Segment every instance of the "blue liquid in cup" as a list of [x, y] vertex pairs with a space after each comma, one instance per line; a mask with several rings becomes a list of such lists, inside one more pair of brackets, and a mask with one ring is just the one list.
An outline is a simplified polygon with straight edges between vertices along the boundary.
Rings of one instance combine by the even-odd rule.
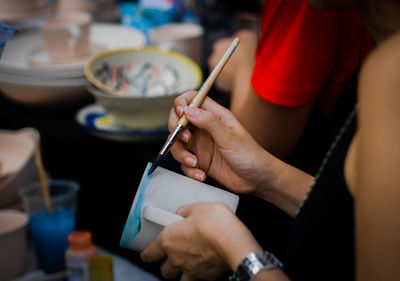
[[30, 228], [39, 265], [46, 273], [53, 273], [65, 269], [65, 260], [64, 255], [68, 245], [67, 237], [69, 233], [73, 232], [75, 229], [75, 216], [71, 209], [61, 208], [56, 210], [50, 215], [44, 210], [38, 212], [30, 217]]

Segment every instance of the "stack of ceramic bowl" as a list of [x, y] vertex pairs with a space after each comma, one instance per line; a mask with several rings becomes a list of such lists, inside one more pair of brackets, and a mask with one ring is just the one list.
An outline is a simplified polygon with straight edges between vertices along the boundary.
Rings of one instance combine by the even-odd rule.
[[16, 35], [13, 40], [9, 41], [4, 49], [0, 63], [0, 91], [6, 96], [14, 101], [28, 105], [48, 105], [73, 101], [80, 99], [88, 94], [85, 86], [87, 83], [84, 73], [84, 65], [89, 58], [99, 52], [107, 49], [141, 47], [145, 45], [146, 41], [145, 37], [142, 32], [136, 29], [115, 24], [92, 23], [90, 27], [90, 51], [87, 56], [68, 61], [54, 61], [43, 48], [42, 32], [39, 30], [34, 30]]
[[168, 132], [167, 128], [169, 113], [176, 96], [188, 90], [198, 88], [202, 80], [202, 74], [199, 66], [190, 58], [180, 53], [173, 51], [167, 51], [154, 47], [145, 47], [133, 49], [118, 49], [110, 51], [105, 51], [91, 58], [86, 65], [85, 72], [87, 78], [91, 84], [87, 88], [93, 95], [98, 103], [83, 109], [77, 116], [77, 120], [80, 124], [99, 136], [117, 140], [147, 140], [152, 137], [163, 136]]
[[8, 24], [21, 31], [30, 29], [37, 28], [41, 20], [55, 11], [55, 6], [57, 2], [54, 0], [0, 0], [0, 21]]

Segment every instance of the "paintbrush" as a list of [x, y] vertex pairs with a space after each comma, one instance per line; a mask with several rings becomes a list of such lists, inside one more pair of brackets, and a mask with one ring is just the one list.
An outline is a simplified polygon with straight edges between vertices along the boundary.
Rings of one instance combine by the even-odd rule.
[[[201, 87], [198, 92], [189, 105], [195, 107], [200, 107], [204, 99], [220, 73], [238, 45], [239, 43], [239, 38], [235, 38], [211, 73]], [[161, 161], [167, 154], [174, 143], [177, 137], [180, 133], [187, 126], [188, 120], [184, 114], [179, 120], [177, 125], [170, 135], [168, 137], [162, 148], [156, 158], [153, 162], [151, 167], [149, 170], [148, 175], [151, 175], [156, 168], [157, 168]]]
[[49, 186], [47, 180], [41, 154], [40, 146], [39, 141], [36, 141], [35, 148], [35, 153], [36, 157], [37, 167], [39, 178], [41, 185], [42, 190], [42, 194], [44, 198], [45, 205], [47, 212], [50, 216], [53, 212], [53, 210], [50, 197]]

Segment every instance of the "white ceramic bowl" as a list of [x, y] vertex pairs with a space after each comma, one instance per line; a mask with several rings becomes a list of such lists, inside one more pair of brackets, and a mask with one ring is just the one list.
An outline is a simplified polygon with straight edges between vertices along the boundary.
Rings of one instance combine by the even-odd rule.
[[[50, 80], [49, 78], [80, 78], [84, 77], [84, 66], [89, 57], [84, 59], [68, 63], [56, 64], [45, 64], [45, 58], [41, 58], [43, 43], [41, 31], [33, 31], [15, 35], [13, 40], [7, 42], [3, 55], [0, 61], [0, 72], [11, 74], [15, 76], [28, 77], [41, 77]], [[98, 49], [107, 50], [118, 48], [124, 48], [143, 47], [146, 41], [144, 34], [135, 28], [125, 27], [117, 24], [95, 23], [90, 26], [90, 40], [94, 48], [94, 53], [99, 53]], [[35, 58], [42, 60], [43, 65], [30, 63]]]
[[[86, 61], [91, 57], [89, 56], [68, 62], [60, 63], [48, 62], [49, 56], [42, 50], [43, 42], [41, 32], [37, 31], [30, 31], [15, 36], [13, 40], [9, 41], [4, 49], [0, 63], [0, 91], [6, 96], [16, 102], [34, 106], [43, 105], [61, 104], [67, 102], [73, 102], [90, 96], [85, 87], [87, 83], [84, 73], [84, 68]], [[114, 24], [93, 23], [90, 30], [91, 52], [92, 55], [104, 50], [119, 48], [141, 47], [145, 45], [145, 35], [137, 29]]]
[[22, 273], [25, 263], [25, 259], [27, 235], [26, 230], [27, 232], [28, 215], [25, 213], [20, 211], [8, 209], [0, 210], [0, 281], [5, 281], [13, 279]]
[[83, 99], [88, 97], [89, 95], [85, 87], [87, 83], [85, 78], [60, 79], [54, 78], [28, 77], [17, 76], [0, 72], [0, 92], [13, 101], [27, 105], [36, 106], [41, 106], [67, 102], [72, 102]]
[[39, 133], [34, 128], [25, 128], [17, 131], [5, 130], [0, 130], [0, 158], [1, 166], [0, 191], [0, 208], [15, 206], [20, 202], [18, 195], [18, 190], [22, 187], [34, 181], [38, 180], [35, 157], [35, 143], [39, 137]]
[[87, 88], [94, 96], [99, 104], [103, 106], [114, 119], [115, 123], [122, 128], [133, 129], [145, 129], [166, 128], [170, 109], [176, 96], [190, 89], [195, 89], [200, 85], [202, 78], [201, 70], [197, 64], [187, 57], [179, 53], [171, 51], [165, 51], [151, 47], [136, 49], [122, 49], [104, 52], [92, 58], [85, 67], [86, 78], [93, 84]]
[[171, 95], [151, 98], [141, 97], [131, 97], [112, 95], [104, 92], [90, 85], [88, 85], [87, 89], [95, 98], [98, 104], [99, 104], [105, 108], [108, 114], [115, 124], [117, 126], [122, 130], [149, 130], [166, 128], [169, 116], [169, 112], [173, 105], [176, 95]]

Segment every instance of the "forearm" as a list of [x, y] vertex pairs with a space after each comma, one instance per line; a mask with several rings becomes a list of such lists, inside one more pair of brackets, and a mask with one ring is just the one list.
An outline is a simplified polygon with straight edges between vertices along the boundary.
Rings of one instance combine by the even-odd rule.
[[251, 93], [251, 82], [250, 82], [252, 74], [253, 68], [253, 64], [248, 65], [242, 65], [234, 72], [233, 77], [231, 94], [230, 109], [235, 116], [240, 116], [243, 112], [246, 101]]
[[[248, 92], [240, 94], [245, 97], [240, 100], [241, 104], [236, 106], [232, 103], [232, 111], [238, 120], [261, 146], [269, 152], [281, 159], [285, 159], [294, 149], [302, 136], [310, 115], [311, 114], [312, 104], [308, 104], [295, 108], [279, 106], [271, 103], [261, 98], [250, 86]], [[239, 97], [236, 98], [239, 102]]]
[[273, 204], [294, 218], [305, 197], [309, 191], [314, 181], [314, 177], [278, 159], [267, 152], [265, 152], [266, 155], [260, 157], [260, 161], [257, 169], [260, 174], [261, 179], [254, 195]]

